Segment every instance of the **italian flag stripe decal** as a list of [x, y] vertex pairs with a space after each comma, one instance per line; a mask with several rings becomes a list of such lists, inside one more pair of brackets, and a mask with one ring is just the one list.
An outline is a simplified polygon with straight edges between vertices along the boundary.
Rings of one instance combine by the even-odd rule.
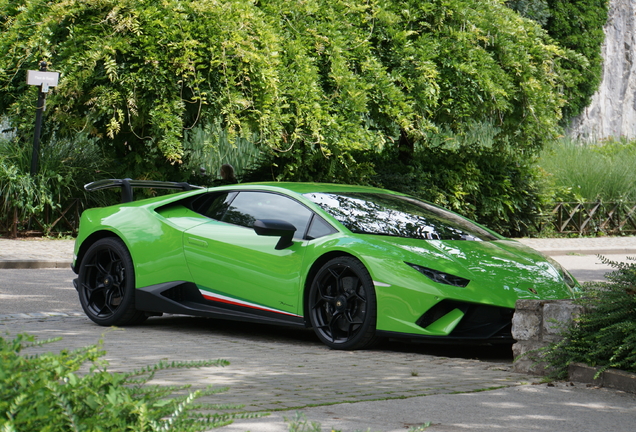
[[202, 294], [205, 299], [222, 303], [244, 307], [269, 312], [290, 316], [297, 317], [302, 317], [299, 315], [279, 310], [233, 298], [201, 289], [199, 289], [200, 293]]

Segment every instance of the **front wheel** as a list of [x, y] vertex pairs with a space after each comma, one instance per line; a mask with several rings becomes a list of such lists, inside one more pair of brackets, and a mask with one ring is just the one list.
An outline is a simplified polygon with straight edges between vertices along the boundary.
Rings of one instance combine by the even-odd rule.
[[127, 247], [120, 239], [108, 237], [99, 240], [89, 247], [80, 265], [77, 285], [80, 302], [84, 311], [89, 318], [96, 323], [104, 326], [138, 324], [146, 319], [145, 313], [135, 310], [135, 283], [133, 262]]
[[351, 350], [359, 349], [369, 346], [375, 341], [376, 321], [376, 300], [373, 282], [367, 270], [360, 261], [352, 257], [337, 257], [327, 262], [317, 273], [312, 283], [309, 294], [308, 307], [310, 322], [320, 340], [332, 349]]

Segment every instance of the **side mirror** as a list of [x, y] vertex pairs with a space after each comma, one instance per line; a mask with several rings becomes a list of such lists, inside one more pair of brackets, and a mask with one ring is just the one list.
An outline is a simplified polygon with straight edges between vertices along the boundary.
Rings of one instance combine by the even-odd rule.
[[293, 236], [296, 230], [296, 227], [288, 222], [280, 220], [270, 219], [259, 219], [254, 222], [253, 228], [257, 235], [280, 237], [279, 241], [275, 247], [276, 250], [282, 250], [292, 245]]

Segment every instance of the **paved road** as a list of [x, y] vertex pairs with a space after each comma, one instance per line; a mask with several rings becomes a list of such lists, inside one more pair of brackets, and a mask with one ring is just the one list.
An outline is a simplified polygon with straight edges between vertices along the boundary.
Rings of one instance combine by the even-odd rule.
[[[597, 255], [591, 254], [577, 254], [573, 253], [568, 255], [557, 255], [552, 257], [571, 273], [580, 283], [592, 281], [606, 281], [605, 275], [614, 270], [610, 264], [603, 262], [601, 258]], [[632, 254], [605, 254], [601, 256], [615, 262], [628, 262], [629, 258], [636, 256], [636, 252]]]
[[63, 269], [0, 269], [0, 316], [22, 313], [52, 312], [63, 313], [81, 311], [77, 293], [72, 284], [72, 280], [77, 276], [69, 268]]
[[[192, 360], [226, 358], [231, 366], [158, 373], [155, 383], [229, 386], [228, 392], [207, 399], [206, 402], [243, 403], [245, 411], [271, 411], [272, 415], [263, 419], [241, 421], [220, 430], [225, 431], [280, 432], [289, 430], [282, 417], [293, 417], [295, 409], [301, 409], [310, 420], [322, 422], [325, 431], [332, 427], [345, 431], [364, 430], [395, 432], [429, 421], [433, 422], [432, 431], [633, 431], [636, 417], [636, 395], [588, 387], [582, 384], [558, 383], [553, 387], [541, 382], [539, 378], [510, 372], [511, 354], [509, 349], [453, 347], [436, 347], [387, 342], [372, 350], [351, 352], [333, 351], [320, 344], [311, 331], [252, 325], [197, 318], [170, 316], [148, 320], [144, 325], [123, 329], [108, 329], [96, 326], [81, 314], [70, 281], [75, 275], [63, 267], [58, 270], [20, 270], [0, 269], [0, 334], [26, 332], [42, 338], [63, 337], [63, 341], [48, 345], [45, 349], [79, 348], [103, 339], [111, 371], [130, 370], [162, 360]], [[605, 272], [592, 251], [578, 245], [554, 243], [550, 254], [581, 278], [596, 279]], [[622, 257], [636, 252], [605, 242], [604, 253]], [[47, 254], [48, 262], [63, 262], [57, 251]], [[21, 259], [5, 249], [1, 250], [16, 262]], [[27, 245], [34, 262], [42, 259]], [[62, 316], [38, 314], [55, 311]]]
[[84, 317], [27, 318], [0, 321], [0, 332], [36, 334], [39, 338], [63, 337], [62, 341], [46, 346], [47, 350], [83, 347], [103, 338], [111, 371], [131, 370], [162, 360], [228, 359], [231, 364], [224, 368], [207, 368], [159, 373], [154, 382], [158, 384], [191, 384], [196, 388], [211, 385], [230, 388], [226, 392], [204, 400], [211, 403], [245, 403], [244, 411], [270, 411], [272, 415], [263, 419], [239, 421], [221, 431], [283, 432], [289, 429], [283, 417], [293, 417], [295, 410], [302, 410], [309, 419], [345, 431], [363, 430], [401, 432], [407, 427], [429, 421], [434, 425], [428, 430], [437, 431], [631, 431], [636, 414], [636, 395], [616, 391], [562, 383], [550, 388], [538, 378], [510, 372], [511, 359], [509, 350], [500, 348], [435, 347], [387, 342], [372, 350], [346, 352], [330, 350], [320, 343], [310, 331], [261, 326], [187, 317], [169, 317], [153, 319], [141, 326], [122, 329], [106, 329], [95, 325]]

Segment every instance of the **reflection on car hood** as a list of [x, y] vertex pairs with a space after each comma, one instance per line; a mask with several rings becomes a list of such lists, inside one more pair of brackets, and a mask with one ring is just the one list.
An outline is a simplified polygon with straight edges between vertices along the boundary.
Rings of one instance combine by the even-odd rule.
[[508, 290], [518, 291], [519, 297], [534, 298], [528, 288], [536, 289], [540, 298], [561, 298], [570, 297], [572, 293], [565, 286], [559, 269], [552, 265], [543, 254], [513, 240], [479, 241], [469, 241], [453, 240], [449, 241], [431, 240], [417, 240], [392, 237], [382, 238], [383, 242], [388, 243], [404, 251], [404, 259], [409, 262], [468, 279], [475, 284], [502, 288]]

